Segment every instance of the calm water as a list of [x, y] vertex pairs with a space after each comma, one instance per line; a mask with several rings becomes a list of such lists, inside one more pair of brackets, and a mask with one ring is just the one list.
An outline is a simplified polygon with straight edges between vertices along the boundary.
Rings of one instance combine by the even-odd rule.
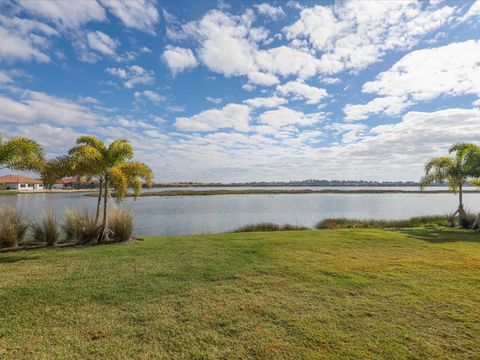
[[[136, 233], [144, 235], [172, 235], [225, 232], [246, 224], [262, 222], [287, 223], [312, 227], [318, 221], [327, 217], [371, 218], [390, 219], [400, 219], [423, 215], [445, 214], [453, 212], [457, 205], [457, 196], [449, 194], [282, 194], [277, 195], [252, 195], [149, 197], [141, 198], [135, 202], [130, 198], [122, 205], [136, 212]], [[19, 208], [34, 219], [39, 218], [43, 209], [53, 209], [60, 217], [65, 208], [77, 209], [88, 208], [95, 209], [96, 199], [80, 193], [72, 194], [63, 194], [37, 194], [0, 196], [0, 206], [7, 203]], [[474, 211], [480, 211], [480, 194], [465, 194], [465, 202], [468, 209]]]

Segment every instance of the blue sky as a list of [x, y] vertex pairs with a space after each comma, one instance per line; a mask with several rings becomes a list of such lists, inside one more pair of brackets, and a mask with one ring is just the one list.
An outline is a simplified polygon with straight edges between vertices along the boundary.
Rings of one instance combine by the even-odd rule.
[[137, 159], [147, 162], [154, 169], [157, 181], [244, 181], [310, 179], [418, 180], [426, 159], [445, 153], [450, 144], [460, 141], [478, 142], [480, 131], [480, 2], [349, 1], [333, 3], [325, 1], [281, 2], [174, 1], [134, 0], [126, 2], [105, 0], [65, 1], [19, 0], [0, 2], [0, 124], [4, 136], [24, 135], [38, 140], [45, 148], [49, 157], [65, 153], [80, 134], [96, 134], [108, 142], [116, 138], [129, 138], [135, 147]]

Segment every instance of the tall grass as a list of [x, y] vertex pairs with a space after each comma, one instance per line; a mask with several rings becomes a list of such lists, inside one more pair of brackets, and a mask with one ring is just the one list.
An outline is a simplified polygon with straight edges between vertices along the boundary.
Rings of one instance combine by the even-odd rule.
[[273, 223], [260, 223], [256, 224], [251, 224], [243, 226], [232, 231], [235, 233], [244, 232], [255, 232], [276, 231], [280, 231], [303, 230], [308, 230], [309, 228], [302, 226], [288, 224], [280, 225]]
[[0, 247], [17, 247], [22, 240], [24, 239], [29, 227], [30, 222], [26, 216], [20, 211], [8, 205], [5, 206], [0, 209]]
[[42, 221], [39, 223], [34, 223], [32, 226], [34, 240], [37, 241], [46, 242], [48, 246], [54, 246], [59, 241], [60, 237], [60, 232], [57, 223], [55, 215], [52, 210], [48, 210], [43, 212]]
[[452, 226], [451, 222], [447, 216], [439, 216], [429, 216], [413, 217], [409, 219], [401, 220], [378, 220], [338, 218], [328, 218], [320, 221], [316, 224], [315, 229], [356, 228], [406, 228], [413, 227], [436, 226]]
[[95, 214], [87, 209], [81, 210], [74, 210], [66, 209], [64, 217], [65, 215], [64, 223], [62, 227], [67, 241], [75, 242], [80, 244], [84, 244], [98, 241], [101, 230], [101, 226], [100, 222], [95, 221]]
[[116, 242], [123, 242], [127, 241], [131, 239], [134, 227], [134, 216], [132, 212], [128, 210], [121, 208], [112, 209], [108, 218], [108, 227], [111, 232], [111, 238]]

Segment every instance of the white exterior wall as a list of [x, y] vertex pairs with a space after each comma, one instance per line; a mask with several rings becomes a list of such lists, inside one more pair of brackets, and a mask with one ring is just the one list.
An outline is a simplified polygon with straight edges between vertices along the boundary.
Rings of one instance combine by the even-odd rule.
[[2, 183], [4, 184], [0, 184], [0, 189], [3, 190], [42, 190], [44, 189], [43, 184], [39, 184], [21, 183]]

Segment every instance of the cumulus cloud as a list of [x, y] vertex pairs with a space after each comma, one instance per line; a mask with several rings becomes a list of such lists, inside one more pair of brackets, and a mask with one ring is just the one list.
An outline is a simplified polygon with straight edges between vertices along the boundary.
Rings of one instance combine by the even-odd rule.
[[320, 102], [324, 98], [328, 95], [326, 90], [322, 88], [313, 87], [299, 81], [291, 81], [287, 83], [277, 87], [277, 91], [281, 94], [286, 96], [291, 95], [294, 99], [298, 100], [305, 99], [307, 104], [316, 104]]
[[35, 60], [41, 62], [49, 62], [51, 58], [47, 55], [47, 51], [50, 46], [49, 38], [53, 36], [59, 36], [58, 32], [50, 26], [34, 20], [18, 18], [19, 17], [7, 17], [0, 14], [0, 36], [1, 40], [0, 53], [0, 60], [4, 60], [10, 62], [16, 60]]
[[388, 115], [397, 115], [399, 114], [410, 105], [406, 97], [387, 96], [374, 99], [366, 104], [359, 104], [355, 105], [349, 104], [346, 105], [343, 110], [346, 116], [346, 120], [362, 120], [367, 119], [370, 115], [374, 114], [381, 113]]
[[96, 31], [92, 32], [87, 32], [87, 40], [89, 45], [91, 49], [95, 50], [105, 55], [111, 56], [115, 55], [116, 49], [119, 44], [118, 40], [113, 39], [108, 35], [100, 31]]
[[265, 15], [275, 20], [282, 18], [286, 15], [285, 14], [283, 10], [280, 6], [276, 7], [266, 3], [264, 3], [260, 4], [254, 5], [257, 10], [259, 14]]
[[320, 67], [324, 72], [333, 73], [347, 69], [360, 70], [382, 59], [386, 52], [391, 50], [408, 48], [419, 42], [424, 35], [440, 27], [453, 18], [455, 11], [454, 7], [446, 6], [439, 8], [426, 8], [426, 4], [413, 1], [348, 1], [332, 6], [325, 6], [319, 5], [303, 9], [300, 14], [300, 19], [283, 30], [287, 38], [291, 40], [293, 45], [304, 47], [302, 40], [306, 40], [320, 55]]
[[62, 28], [78, 28], [84, 24], [93, 21], [106, 21], [106, 13], [104, 8], [95, 0], [87, 1], [61, 1], [39, 0], [20, 0], [19, 3], [22, 8], [29, 13], [40, 17], [53, 23]]
[[475, 17], [476, 17], [480, 16], [480, 2], [476, 1], [473, 2], [473, 3], [467, 11], [460, 19], [460, 21], [464, 21], [471, 20]]
[[0, 96], [0, 121], [16, 124], [33, 124], [40, 121], [71, 126], [83, 126], [94, 125], [98, 123], [99, 117], [88, 108], [78, 103], [63, 98], [52, 96], [42, 92], [28, 91], [23, 91], [19, 100], [4, 96]]
[[347, 105], [344, 109], [348, 119], [355, 120], [365, 119], [369, 114], [381, 112], [390, 115], [397, 114], [412, 104], [431, 100], [440, 96], [457, 96], [467, 94], [480, 95], [480, 43], [477, 39], [463, 42], [450, 44], [445, 46], [414, 51], [406, 55], [402, 58], [388, 70], [379, 74], [374, 80], [363, 84], [362, 92], [377, 94], [383, 97], [375, 99], [364, 105]]
[[175, 123], [176, 128], [183, 131], [214, 131], [214, 130], [230, 128], [240, 131], [246, 131], [249, 129], [250, 111], [250, 107], [245, 105], [230, 103], [219, 109], [210, 109], [189, 117], [177, 117]]
[[124, 25], [130, 28], [146, 32], [151, 34], [155, 34], [155, 26], [159, 20], [159, 14], [156, 8], [155, 1], [151, 0], [121, 1], [113, 0], [101, 0], [102, 5], [103, 5], [124, 23]]
[[260, 123], [266, 124], [271, 126], [275, 128], [279, 128], [284, 127], [290, 125], [307, 126], [315, 124], [324, 119], [325, 114], [319, 112], [307, 114], [282, 106], [277, 109], [273, 110], [266, 111], [259, 115], [258, 119]]
[[198, 65], [197, 59], [195, 57], [191, 49], [186, 48], [174, 47], [167, 44], [166, 49], [162, 55], [162, 58], [174, 75], [176, 74], [195, 67]]
[[273, 97], [258, 97], [245, 100], [244, 103], [252, 107], [257, 108], [263, 107], [267, 108], [271, 108], [279, 106], [288, 103], [287, 99], [275, 96], [271, 96]]
[[223, 99], [221, 98], [210, 97], [206, 97], [206, 100], [213, 103], [217, 104], [221, 104], [223, 101]]
[[154, 91], [150, 90], [146, 90], [142, 91], [136, 91], [134, 94], [135, 99], [140, 99], [144, 98], [154, 103], [159, 103], [165, 100], [165, 97]]
[[140, 84], [146, 85], [151, 84], [155, 81], [154, 73], [153, 71], [149, 71], [137, 65], [133, 65], [123, 68], [107, 68], [106, 71], [109, 74], [118, 77], [122, 81], [125, 88], [132, 88]]

